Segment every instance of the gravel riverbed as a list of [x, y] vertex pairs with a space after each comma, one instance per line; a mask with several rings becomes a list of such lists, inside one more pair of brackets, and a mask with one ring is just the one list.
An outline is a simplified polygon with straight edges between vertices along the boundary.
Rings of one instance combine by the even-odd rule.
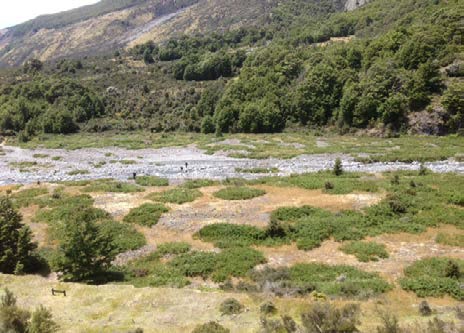
[[[112, 147], [101, 149], [84, 149], [72, 150], [48, 149], [24, 149], [17, 147], [3, 146], [3, 155], [0, 155], [0, 185], [23, 183], [84, 180], [88, 179], [111, 178], [122, 180], [127, 180], [134, 172], [138, 175], [152, 175], [168, 178], [173, 184], [181, 182], [185, 179], [222, 179], [234, 177], [253, 178], [265, 176], [270, 174], [250, 174], [236, 172], [237, 168], [247, 169], [252, 168], [276, 168], [280, 171], [271, 175], [285, 176], [295, 173], [315, 172], [332, 168], [334, 161], [337, 157], [341, 157], [345, 171], [356, 171], [373, 173], [397, 170], [419, 170], [420, 162], [406, 163], [398, 162], [376, 163], [365, 164], [356, 161], [351, 156], [343, 154], [332, 154], [302, 155], [289, 160], [275, 159], [267, 159], [261, 160], [232, 158], [223, 153], [217, 153], [213, 155], [206, 154], [201, 150], [193, 146], [178, 148], [173, 148], [130, 150]], [[464, 173], [464, 162], [458, 162], [451, 159], [444, 161], [429, 162], [424, 165], [435, 172], [442, 173], [449, 172]]]

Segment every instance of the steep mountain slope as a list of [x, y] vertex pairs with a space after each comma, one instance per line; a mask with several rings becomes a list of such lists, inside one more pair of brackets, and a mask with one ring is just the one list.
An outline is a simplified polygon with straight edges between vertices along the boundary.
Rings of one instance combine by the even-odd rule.
[[[53, 15], [45, 15], [11, 28], [0, 33], [0, 66], [15, 66], [24, 63], [27, 59], [34, 58], [45, 60], [109, 53], [119, 48], [136, 45], [149, 40], [161, 42], [183, 34], [219, 32], [241, 27], [260, 26], [269, 20], [272, 9], [282, 3], [292, 3], [292, 0], [282, 1], [270, 0], [118, 0], [103, 0], [96, 4]], [[351, 10], [364, 3], [364, 0], [332, 0], [334, 10]], [[306, 1], [317, 4], [322, 1]]]
[[[198, 2], [198, 0], [147, 0], [129, 1], [115, 1], [120, 5], [104, 6], [93, 5], [59, 14], [43, 16], [13, 28], [0, 37], [0, 65], [14, 66], [22, 63], [29, 58], [38, 58], [44, 60], [95, 54], [110, 51], [125, 45], [140, 28], [162, 17], [176, 12]], [[109, 2], [104, 0], [103, 5]]]
[[[439, 0], [374, 0], [357, 10], [345, 11], [346, 7], [354, 4], [339, 0], [288, 0], [277, 3], [253, 1], [255, 10], [244, 10], [240, 0], [202, 0], [155, 20], [146, 19], [128, 34], [120, 33], [120, 43], [134, 47], [120, 48], [108, 37], [106, 54], [49, 62], [29, 61], [22, 68], [0, 69], [0, 132], [16, 135], [25, 141], [45, 133], [70, 133], [78, 131], [95, 131], [149, 129], [158, 131], [247, 132], [277, 132], [287, 129], [316, 128], [328, 127], [342, 132], [359, 131], [388, 135], [409, 131], [433, 134], [460, 133], [464, 127], [464, 50], [460, 14], [464, 10], [462, 2]], [[140, 3], [129, 8], [101, 15], [98, 19], [126, 12], [135, 13]], [[79, 44], [70, 40], [74, 55], [85, 54]], [[97, 22], [93, 28], [88, 28], [88, 35], [99, 30]], [[164, 43], [154, 43], [170, 36], [175, 37]], [[100, 49], [102, 53], [105, 45], [100, 37]], [[236, 16], [226, 15], [233, 9]]]

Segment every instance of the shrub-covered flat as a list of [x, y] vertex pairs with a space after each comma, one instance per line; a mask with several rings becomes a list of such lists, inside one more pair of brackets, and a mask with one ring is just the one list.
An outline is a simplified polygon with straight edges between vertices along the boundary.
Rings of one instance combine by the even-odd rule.
[[[460, 289], [464, 251], [458, 242], [463, 235], [463, 213], [459, 197], [464, 178], [458, 174], [438, 174], [422, 170], [372, 174], [328, 171], [283, 177], [269, 176], [259, 180], [229, 179], [223, 182], [188, 180], [163, 191], [157, 178], [149, 178], [149, 182], [138, 186], [132, 179], [121, 182], [106, 179], [52, 184], [0, 187], [0, 196], [7, 196], [13, 208], [23, 214], [22, 222], [30, 228], [39, 245], [36, 254], [41, 259], [46, 271], [64, 271], [63, 280], [106, 284], [106, 290], [136, 286], [133, 295], [139, 295], [139, 290], [164, 290], [165, 286], [182, 296], [189, 289], [194, 289], [217, 301], [214, 311], [206, 311], [204, 319], [215, 320], [224, 302], [224, 309], [241, 309], [238, 304], [227, 300], [232, 297], [249, 310], [242, 309], [235, 316], [249, 316], [260, 325], [271, 325], [258, 319], [264, 301], [272, 301], [278, 314], [287, 315], [294, 319], [297, 325], [304, 325], [301, 315], [314, 300], [336, 300], [337, 304], [358, 303], [365, 312], [362, 316], [370, 323], [382, 323], [372, 305], [386, 299], [391, 305], [389, 310], [397, 316], [421, 319], [416, 310], [421, 297], [425, 297], [432, 307], [446, 303], [449, 308], [439, 317], [449, 321], [453, 316], [454, 307], [462, 297]], [[264, 191], [259, 200], [224, 200], [214, 197], [221, 189], [239, 189], [236, 198], [244, 199], [249, 190]], [[15, 287], [21, 285], [22, 278], [12, 277], [11, 287], [20, 297], [26, 296]], [[92, 234], [92, 242], [83, 247], [78, 246], [86, 234]], [[96, 261], [79, 260], [98, 253], [107, 253]], [[72, 291], [75, 285], [56, 281], [61, 287]], [[39, 297], [41, 301], [57, 311], [55, 306], [45, 297]], [[83, 264], [98, 271], [76, 269]], [[80, 257], [73, 256], [75, 246], [79, 249]], [[25, 273], [35, 267], [24, 266]], [[147, 203], [147, 195], [155, 201]]]

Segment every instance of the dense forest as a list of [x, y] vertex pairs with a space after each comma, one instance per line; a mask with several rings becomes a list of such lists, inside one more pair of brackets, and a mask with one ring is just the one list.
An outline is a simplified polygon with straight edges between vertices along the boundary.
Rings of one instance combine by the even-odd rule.
[[283, 2], [273, 10], [267, 21], [259, 27], [251, 27], [199, 36], [182, 36], [161, 44], [150, 42], [125, 50], [117, 50], [111, 55], [43, 63], [32, 59], [20, 69], [5, 70], [0, 73], [0, 130], [5, 133], [17, 133], [23, 141], [41, 133], [72, 133], [80, 130], [87, 131], [150, 129], [158, 131], [201, 131], [205, 133], [248, 132], [279, 132], [285, 129], [297, 129], [329, 127], [343, 133], [367, 129], [390, 134], [412, 131], [420, 133], [439, 134], [460, 132], [464, 125], [464, 62], [463, 33], [459, 13], [464, 12], [464, 4], [457, 0], [374, 0], [365, 6], [352, 12], [342, 12], [340, 3], [327, 0], [313, 1], [294, 0]]

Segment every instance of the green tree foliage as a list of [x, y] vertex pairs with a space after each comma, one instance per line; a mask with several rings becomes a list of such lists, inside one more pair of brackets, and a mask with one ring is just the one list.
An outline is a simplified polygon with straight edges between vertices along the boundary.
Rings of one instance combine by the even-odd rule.
[[0, 130], [24, 131], [29, 136], [42, 132], [49, 133], [71, 133], [78, 130], [77, 124], [103, 115], [105, 110], [104, 104], [101, 98], [90, 90], [75, 81], [66, 79], [59, 80], [48, 78], [36, 77], [32, 81], [19, 84], [0, 97]]
[[95, 222], [95, 215], [91, 209], [84, 209], [75, 213], [66, 223], [64, 231], [64, 236], [60, 244], [59, 251], [59, 257], [56, 264], [57, 270], [62, 273], [62, 279], [69, 281], [90, 281], [101, 278], [108, 270], [112, 261], [115, 256], [115, 248], [110, 235], [100, 232], [98, 225]]
[[[159, 46], [152, 41], [137, 46], [113, 60], [102, 57], [82, 60], [63, 60], [55, 64], [44, 63], [41, 70], [30, 69], [30, 64], [23, 68], [28, 74], [20, 78], [8, 74], [0, 85], [0, 130], [21, 133], [21, 140], [27, 140], [41, 132], [68, 133], [82, 129], [93, 131], [152, 128], [158, 131], [184, 130], [222, 133], [233, 132], [280, 132], [291, 124], [309, 128], [337, 125], [343, 133], [352, 128], [382, 128], [388, 131], [406, 131], [411, 113], [426, 110], [432, 102], [441, 100], [446, 111], [444, 131], [457, 132], [463, 127], [462, 104], [462, 83], [459, 74], [459, 54], [463, 51], [460, 39], [460, 14], [464, 9], [460, 1], [375, 0], [357, 10], [345, 12], [342, 1], [320, 0], [316, 1], [292, 0], [269, 3], [271, 14], [256, 27], [246, 27], [219, 33], [176, 37]], [[144, 70], [132, 66], [132, 59], [146, 62], [149, 66]], [[445, 71], [453, 77], [445, 91], [442, 80]], [[159, 5], [177, 8], [193, 0], [184, 0], [172, 5]], [[331, 37], [346, 37], [345, 42], [333, 41]], [[105, 1], [98, 9], [114, 7]], [[68, 21], [58, 14], [56, 22]], [[128, 5], [121, 0], [120, 6]]]
[[336, 176], [341, 176], [343, 173], [343, 167], [342, 162], [340, 158], [337, 158], [335, 161], [334, 165], [333, 172]]
[[448, 124], [451, 128], [455, 129], [459, 129], [464, 127], [464, 83], [457, 83], [450, 86], [446, 91], [443, 97], [442, 102], [450, 117]]
[[0, 272], [10, 274], [14, 273], [19, 274], [30, 271], [36, 268], [36, 255], [35, 257], [36, 244], [32, 242], [32, 233], [28, 227], [21, 223], [22, 218], [20, 214], [16, 211], [11, 202], [8, 198], [0, 198]]

